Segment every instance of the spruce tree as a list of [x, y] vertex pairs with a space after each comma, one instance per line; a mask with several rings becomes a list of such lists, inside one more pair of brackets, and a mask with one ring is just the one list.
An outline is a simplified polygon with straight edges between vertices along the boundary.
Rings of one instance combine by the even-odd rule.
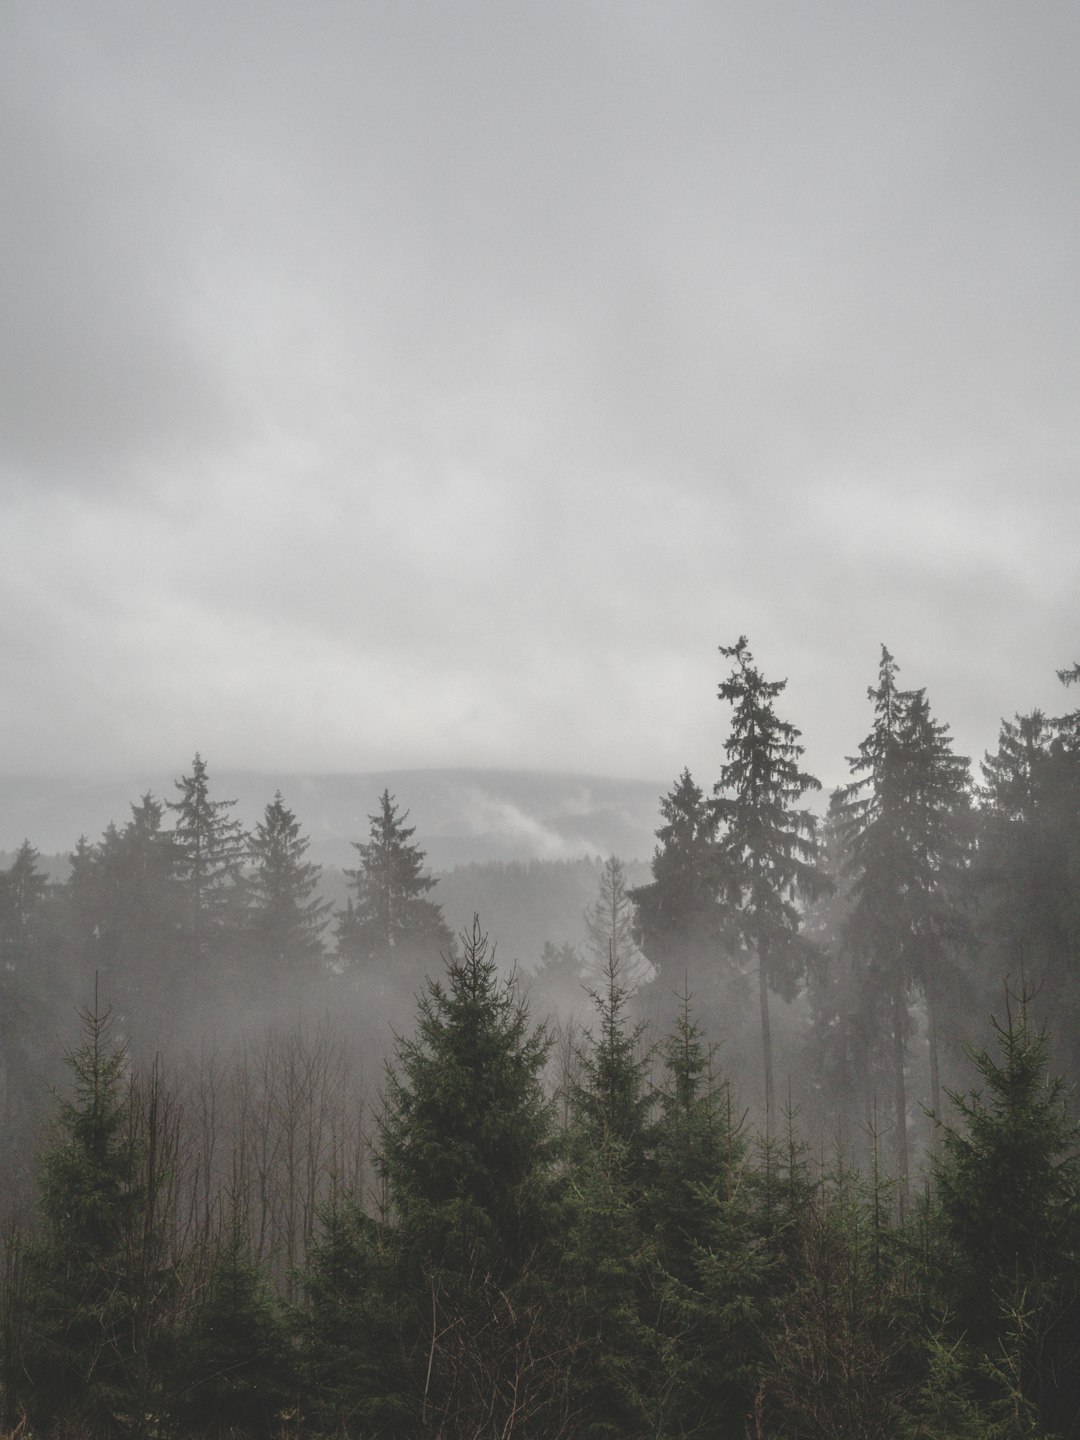
[[687, 1438], [739, 1433], [750, 1407], [760, 1362], [758, 1336], [767, 1279], [767, 1258], [754, 1233], [746, 1138], [733, 1109], [729, 1085], [716, 1073], [714, 1052], [706, 1048], [687, 995], [682, 997], [682, 1011], [661, 1047], [663, 1074], [659, 1092], [659, 1115], [652, 1129], [653, 1160], [647, 1191], [647, 1224], [654, 1241], [654, 1304], [660, 1356], [659, 1433]]
[[283, 1417], [296, 1410], [299, 1382], [285, 1313], [251, 1252], [248, 1231], [241, 1208], [233, 1202], [225, 1232], [214, 1245], [204, 1285], [179, 1339], [170, 1409], [190, 1432], [203, 1436], [247, 1436], [262, 1440], [281, 1434]]
[[1050, 1041], [1055, 1061], [1072, 1084], [1080, 1083], [1080, 993], [1075, 982], [1080, 956], [1080, 827], [1080, 752], [1075, 714], [1050, 719], [1039, 710], [1002, 722], [997, 752], [985, 756], [978, 817], [978, 843], [972, 869], [982, 950], [981, 963], [988, 988], [999, 985], [1004, 975], [1016, 971], [1021, 962], [1039, 991], [1036, 1005], [1041, 1015], [1054, 1018]]
[[426, 898], [437, 882], [424, 871], [425, 852], [411, 840], [416, 828], [405, 824], [409, 813], [400, 814], [390, 793], [384, 789], [376, 813], [369, 816], [370, 832], [367, 842], [352, 842], [362, 862], [356, 869], [346, 871], [355, 892], [346, 911], [338, 917], [337, 956], [350, 969], [408, 985], [444, 950], [452, 945], [453, 937], [444, 923], [440, 906]]
[[546, 1283], [555, 1242], [553, 1115], [541, 1082], [550, 1044], [545, 1029], [532, 1026], [513, 979], [502, 978], [476, 919], [470, 934], [461, 936], [461, 955], [446, 958], [444, 981], [429, 981], [419, 1003], [416, 1034], [397, 1041], [395, 1058], [387, 1071], [384, 1109], [378, 1120], [375, 1165], [385, 1189], [386, 1217], [382, 1242], [390, 1248], [401, 1319], [397, 1343], [402, 1369], [388, 1378], [390, 1394], [413, 1399], [412, 1433], [439, 1435], [543, 1433], [561, 1394], [562, 1368], [548, 1358], [555, 1349]]
[[593, 961], [592, 972], [597, 978], [605, 973], [609, 957], [614, 959], [625, 984], [632, 990], [644, 981], [650, 968], [641, 953], [635, 939], [636, 920], [634, 906], [626, 889], [625, 874], [622, 862], [614, 854], [606, 860], [601, 871], [596, 900], [585, 912], [586, 942]]
[[161, 1407], [176, 1265], [168, 1256], [168, 1212], [162, 1192], [163, 1166], [175, 1158], [175, 1134], [163, 1131], [160, 1088], [151, 1086], [150, 1128], [141, 1121], [139, 1092], [131, 1085], [125, 1048], [112, 1039], [110, 1012], [96, 1003], [81, 1012], [82, 1041], [69, 1055], [73, 1096], [62, 1102], [41, 1163], [37, 1234], [27, 1253], [25, 1342], [20, 1367], [25, 1386], [21, 1398], [27, 1414], [44, 1429], [79, 1435], [148, 1434]]
[[285, 805], [278, 790], [251, 837], [252, 872], [249, 878], [249, 922], [260, 974], [273, 985], [294, 988], [318, 976], [323, 956], [322, 935], [330, 904], [318, 898], [320, 867], [305, 858], [310, 841], [302, 835], [295, 815]]
[[938, 1264], [940, 1295], [950, 1327], [974, 1350], [977, 1359], [976, 1396], [1000, 1409], [1013, 1384], [1024, 1404], [1034, 1409], [1047, 1433], [1072, 1435], [1080, 1429], [1080, 1134], [1061, 1079], [1049, 1075], [1047, 1037], [1031, 1023], [1027, 991], [1006, 991], [1005, 1018], [993, 1020], [995, 1046], [971, 1052], [981, 1086], [965, 1095], [952, 1095], [956, 1115], [946, 1124], [933, 1170], [942, 1247]]
[[[627, 891], [636, 911], [635, 939], [657, 972], [657, 983], [667, 997], [688, 986], [707, 998], [706, 1008], [715, 1010], [714, 1000], [721, 965], [725, 914], [721, 894], [721, 865], [717, 844], [718, 815], [688, 770], [684, 770], [672, 790], [661, 801], [662, 824], [655, 833], [659, 842], [652, 857], [652, 882]], [[654, 1007], [663, 1014], [664, 1006]]]
[[756, 962], [767, 1114], [775, 1108], [769, 993], [772, 988], [790, 1000], [805, 966], [805, 946], [799, 943], [800, 917], [795, 898], [821, 893], [829, 883], [817, 866], [816, 819], [809, 810], [796, 808], [805, 793], [821, 788], [818, 780], [798, 767], [805, 748], [799, 744], [800, 731], [777, 716], [773, 702], [786, 686], [787, 681], [766, 681], [755, 664], [744, 635], [731, 647], [720, 647], [720, 653], [735, 663], [731, 674], [719, 687], [719, 697], [733, 707], [731, 730], [725, 745], [726, 760], [714, 792], [716, 813], [723, 827], [719, 842], [735, 931]]
[[573, 1363], [570, 1380], [575, 1432], [588, 1440], [653, 1433], [656, 1413], [657, 1338], [649, 1301], [651, 1249], [645, 1232], [645, 1197], [650, 1171], [650, 1117], [655, 1101], [647, 1081], [651, 1056], [642, 1050], [643, 1024], [632, 1025], [627, 1018], [628, 993], [613, 955], [608, 957], [603, 986], [592, 993], [598, 1025], [579, 1054], [579, 1074], [573, 1088], [570, 1166], [564, 1285], [570, 1306]]
[[963, 976], [956, 955], [966, 931], [959, 890], [966, 859], [967, 760], [952, 753], [947, 727], [933, 720], [923, 690], [900, 690], [894, 658], [883, 645], [877, 687], [867, 691], [874, 705], [874, 725], [850, 763], [855, 778], [842, 792], [843, 825], [852, 906], [845, 925], [844, 949], [863, 975], [855, 995], [864, 1008], [860, 1023], [867, 1033], [885, 1042], [891, 1071], [896, 1164], [903, 1202], [909, 1177], [908, 1112], [906, 1067], [911, 1002], [916, 990], [925, 993], [929, 1021], [932, 1089], [937, 1090], [939, 1024], [951, 997], [954, 1011]]
[[189, 974], [185, 978], [201, 992], [206, 986], [232, 989], [236, 979], [234, 972], [245, 921], [245, 892], [243, 872], [248, 853], [248, 838], [240, 822], [230, 815], [236, 801], [211, 799], [207, 765], [196, 752], [191, 774], [176, 780], [179, 798], [166, 804], [175, 817], [171, 834], [176, 876], [183, 899], [183, 932], [188, 954]]

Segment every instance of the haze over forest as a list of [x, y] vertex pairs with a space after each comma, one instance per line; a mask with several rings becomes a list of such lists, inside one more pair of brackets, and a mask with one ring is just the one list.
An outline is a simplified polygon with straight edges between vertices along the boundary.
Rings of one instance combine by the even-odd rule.
[[319, 3], [272, 0], [134, 7], [112, 0], [8, 0], [0, 14], [0, 157], [6, 198], [0, 236], [0, 605], [19, 622], [0, 633], [0, 771], [8, 776], [173, 777], [197, 747], [221, 773], [328, 774], [475, 767], [656, 779], [716, 765], [716, 646], [748, 632], [767, 674], [786, 675], [814, 774], [837, 784], [882, 640], [949, 719], [961, 753], [981, 756], [1019, 696], [1052, 712], [1055, 671], [1074, 650], [1080, 199], [1075, 182], [1077, 12], [1072, 5], [760, 5]]
[[5, 0], [0, 7], [0, 1242], [0, 1440], [715, 1440], [1064, 1440], [1080, 1436], [1080, 567], [1080, 266], [1080, 9], [1073, 4], [579, 0], [183, 0]]

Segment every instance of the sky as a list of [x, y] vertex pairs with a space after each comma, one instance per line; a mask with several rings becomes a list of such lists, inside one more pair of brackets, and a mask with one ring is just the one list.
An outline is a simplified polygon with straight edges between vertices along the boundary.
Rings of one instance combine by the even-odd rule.
[[718, 777], [729, 714], [715, 694], [730, 665], [717, 651], [743, 634], [764, 673], [788, 681], [777, 711], [802, 731], [808, 767], [831, 785], [867, 731], [881, 644], [976, 759], [1015, 711], [1074, 707], [1054, 672], [1080, 658], [1077, 545], [1080, 528], [1080, 9], [1071, 3], [617, 0], [183, 0], [4, 0], [0, 29], [0, 775], [179, 775], [197, 749], [217, 768], [310, 773], [450, 765], [542, 769], [668, 780], [688, 765], [702, 784]]

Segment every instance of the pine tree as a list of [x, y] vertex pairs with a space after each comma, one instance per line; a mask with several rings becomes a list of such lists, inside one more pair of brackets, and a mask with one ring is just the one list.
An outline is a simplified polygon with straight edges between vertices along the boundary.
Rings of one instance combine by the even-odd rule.
[[41, 1098], [54, 1068], [48, 1045], [53, 1018], [64, 1013], [68, 980], [59, 962], [61, 949], [48, 880], [40, 868], [38, 851], [24, 840], [8, 869], [0, 872], [0, 1179], [8, 1202], [31, 1187], [28, 1160], [33, 1147], [33, 1137], [42, 1115]]
[[211, 799], [207, 766], [196, 752], [191, 775], [176, 780], [179, 798], [166, 804], [176, 817], [171, 835], [175, 858], [175, 871], [184, 899], [184, 924], [192, 972], [188, 979], [204, 985], [221, 980], [233, 961], [244, 924], [245, 893], [242, 873], [248, 852], [248, 839], [239, 821], [230, 817], [235, 801]]
[[800, 731], [777, 717], [773, 703], [788, 682], [767, 682], [754, 663], [744, 635], [731, 647], [720, 647], [720, 653], [735, 663], [731, 674], [719, 687], [719, 697], [733, 706], [731, 733], [724, 746], [727, 758], [715, 789], [717, 814], [724, 828], [718, 844], [725, 863], [727, 888], [734, 912], [734, 928], [756, 961], [764, 1065], [766, 1110], [772, 1112], [774, 1091], [769, 992], [773, 988], [790, 1000], [805, 965], [805, 947], [799, 943], [799, 915], [794, 899], [823, 892], [828, 882], [817, 866], [816, 820], [809, 810], [795, 808], [805, 793], [821, 788], [818, 780], [798, 767], [805, 748], [798, 743]]
[[169, 1008], [167, 986], [179, 960], [179, 933], [186, 916], [176, 868], [177, 857], [171, 836], [162, 830], [164, 806], [148, 793], [130, 807], [132, 815], [122, 829], [110, 823], [96, 845], [78, 844], [65, 890], [66, 906], [73, 948], [83, 975], [97, 974], [109, 992], [117, 1019], [137, 1035], [141, 1054], [153, 1053], [156, 1028]]
[[626, 888], [623, 863], [614, 855], [606, 860], [601, 871], [596, 901], [585, 911], [586, 943], [593, 960], [592, 971], [595, 976], [604, 975], [609, 958], [615, 961], [625, 984], [631, 991], [648, 978], [649, 965], [642, 955], [634, 936], [636, 921], [634, 907]]
[[982, 1047], [971, 1054], [983, 1086], [963, 1096], [954, 1093], [955, 1118], [946, 1125], [934, 1172], [942, 1245], [938, 1268], [941, 1296], [949, 1322], [981, 1358], [976, 1394], [1000, 1407], [1013, 1385], [1024, 1404], [1035, 1409], [1048, 1434], [1075, 1434], [1080, 1426], [1080, 1135], [1060, 1079], [1049, 1077], [1046, 1035], [1033, 1027], [1028, 1011], [1029, 992], [1006, 992], [1005, 1020], [993, 1020], [996, 1053]]
[[437, 882], [424, 871], [425, 852], [410, 840], [416, 829], [405, 824], [409, 813], [401, 814], [388, 791], [384, 790], [376, 813], [369, 816], [370, 834], [368, 842], [352, 842], [362, 861], [357, 869], [346, 871], [356, 893], [345, 913], [339, 916], [337, 950], [339, 958], [349, 967], [412, 983], [416, 969], [429, 963], [452, 943], [453, 938], [443, 920], [440, 906], [426, 898]]
[[716, 838], [719, 818], [688, 770], [683, 771], [672, 791], [660, 801], [663, 823], [656, 832], [658, 842], [652, 861], [652, 881], [627, 892], [636, 912], [635, 940], [658, 973], [659, 982], [670, 995], [687, 986], [712, 999], [721, 965], [725, 913], [721, 898], [721, 867]]
[[1080, 993], [1075, 977], [1080, 967], [1080, 757], [1075, 714], [1050, 719], [1039, 710], [1002, 722], [997, 753], [985, 756], [978, 819], [978, 844], [973, 865], [973, 884], [977, 899], [983, 970], [989, 989], [1022, 962], [1039, 991], [1039, 1013], [1055, 1018], [1050, 1040], [1055, 1061], [1072, 1084], [1080, 1083]]
[[139, 1093], [130, 1080], [126, 1050], [111, 1038], [111, 1016], [96, 1003], [81, 1012], [83, 1040], [68, 1058], [73, 1078], [73, 1098], [61, 1102], [55, 1128], [41, 1162], [38, 1234], [26, 1255], [27, 1315], [21, 1367], [25, 1388], [21, 1397], [27, 1414], [43, 1428], [69, 1434], [145, 1436], [160, 1410], [176, 1264], [167, 1256], [168, 1209], [162, 1187], [165, 1170], [175, 1158], [175, 1123], [163, 1117], [160, 1085], [150, 1086], [143, 1116]]
[[180, 1337], [171, 1410], [190, 1432], [205, 1436], [248, 1436], [263, 1440], [281, 1434], [281, 1417], [295, 1410], [299, 1383], [285, 1314], [251, 1252], [242, 1210], [233, 1204], [226, 1231], [216, 1244], [205, 1286]]
[[249, 879], [249, 920], [261, 974], [276, 984], [295, 986], [318, 975], [323, 955], [321, 936], [327, 922], [329, 903], [321, 900], [318, 894], [320, 867], [305, 858], [309, 843], [278, 790], [251, 838], [252, 872]]
[[477, 920], [462, 939], [462, 954], [446, 959], [445, 981], [429, 982], [419, 1002], [416, 1036], [397, 1041], [395, 1061], [387, 1070], [385, 1107], [378, 1121], [376, 1168], [385, 1188], [389, 1229], [385, 1236], [396, 1257], [397, 1285], [408, 1307], [398, 1345], [412, 1379], [409, 1388], [417, 1403], [414, 1433], [447, 1435], [544, 1433], [544, 1422], [562, 1389], [562, 1370], [543, 1358], [550, 1350], [544, 1280], [555, 1241], [553, 1116], [541, 1082], [550, 1042], [543, 1027], [534, 1028], [511, 980], [502, 979]]
[[950, 996], [954, 1003], [963, 979], [955, 954], [966, 933], [959, 890], [966, 860], [967, 760], [952, 753], [947, 727], [932, 719], [924, 691], [898, 689], [896, 661], [883, 645], [878, 686], [867, 691], [876, 711], [873, 728], [849, 763], [856, 778], [843, 790], [843, 823], [852, 906], [845, 929], [845, 949], [864, 974], [857, 996], [865, 1008], [861, 1022], [869, 1034], [885, 1038], [891, 1067], [896, 1164], [903, 1202], [909, 1173], [906, 1061], [912, 994], [920, 989], [926, 997], [930, 1031], [932, 1089], [938, 1091], [938, 1028]]
[[608, 956], [603, 987], [591, 993], [599, 1026], [579, 1055], [580, 1073], [573, 1088], [570, 1142], [570, 1186], [564, 1282], [570, 1297], [574, 1359], [570, 1380], [576, 1433], [589, 1440], [650, 1433], [655, 1415], [657, 1340], [649, 1312], [650, 1253], [644, 1230], [644, 1201], [650, 1170], [650, 1117], [655, 1101], [647, 1082], [651, 1056], [642, 1050], [643, 1024], [631, 1025], [627, 1017], [628, 994], [613, 956]]
[[714, 1052], [705, 1048], [700, 1028], [692, 1016], [689, 997], [684, 995], [682, 1012], [661, 1047], [665, 1070], [659, 1094], [660, 1113], [652, 1132], [653, 1160], [645, 1208], [655, 1248], [655, 1324], [660, 1337], [660, 1433], [685, 1438], [738, 1433], [750, 1406], [760, 1360], [757, 1336], [766, 1286], [767, 1258], [754, 1235], [746, 1140], [733, 1110], [730, 1088], [716, 1073]]

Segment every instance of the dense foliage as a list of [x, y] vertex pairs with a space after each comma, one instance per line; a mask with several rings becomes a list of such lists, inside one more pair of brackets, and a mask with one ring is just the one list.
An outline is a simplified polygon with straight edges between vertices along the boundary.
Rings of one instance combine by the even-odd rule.
[[[381, 1437], [791, 1437], [969, 1440], [1080, 1435], [1080, 1142], [1074, 1096], [1080, 1063], [1080, 712], [1007, 721], [977, 787], [921, 690], [901, 690], [887, 649], [870, 692], [874, 720], [822, 822], [799, 806], [814, 781], [799, 769], [798, 731], [774, 712], [784, 683], [763, 680], [743, 639], [724, 649], [732, 726], [711, 797], [684, 771], [662, 804], [651, 880], [628, 890], [622, 860], [596, 862], [594, 896], [522, 975], [500, 962], [478, 923], [451, 938], [406, 815], [383, 793], [334, 926], [301, 825], [278, 794], [249, 836], [217, 798], [199, 755], [169, 806], [144, 795], [125, 824], [76, 845], [65, 880], [50, 880], [29, 840], [0, 874], [0, 1099], [4, 1117], [0, 1397], [7, 1426], [40, 1437], [211, 1435]], [[50, 1100], [50, 1036], [90, 993]], [[250, 1018], [225, 1028], [229, 1006]]]

